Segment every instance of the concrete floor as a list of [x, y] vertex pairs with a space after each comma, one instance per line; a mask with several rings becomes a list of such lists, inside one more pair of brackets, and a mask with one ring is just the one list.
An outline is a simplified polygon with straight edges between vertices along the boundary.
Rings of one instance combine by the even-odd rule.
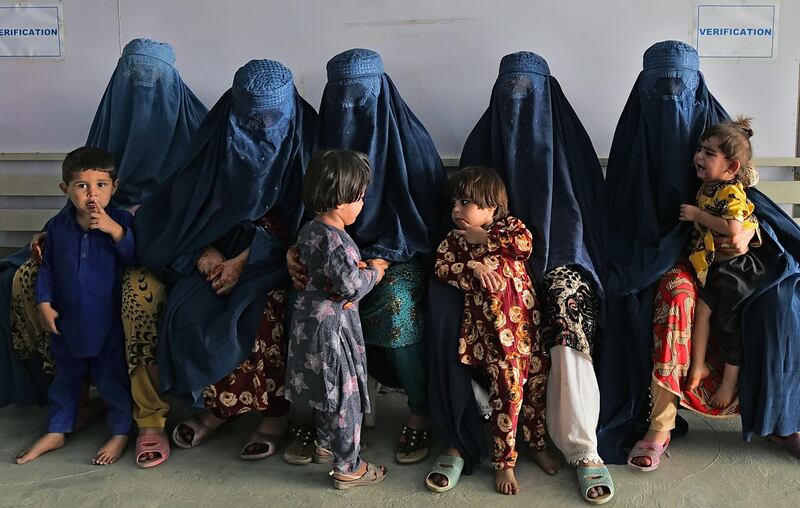
[[[431, 494], [422, 482], [433, 461], [433, 455], [424, 463], [412, 466], [394, 465], [392, 448], [405, 413], [402, 395], [395, 393], [380, 394], [376, 428], [366, 429], [367, 460], [386, 463], [390, 469], [387, 479], [378, 486], [342, 491], [333, 490], [325, 465], [290, 466], [277, 455], [263, 461], [245, 462], [238, 459], [239, 448], [259, 418], [250, 414], [227, 425], [200, 447], [190, 450], [176, 449], [168, 462], [152, 470], [140, 470], [134, 466], [132, 445], [118, 464], [102, 467], [90, 465], [89, 459], [106, 438], [105, 422], [97, 421], [70, 438], [65, 448], [45, 455], [23, 467], [13, 463], [14, 455], [38, 436], [45, 413], [42, 409], [2, 409], [0, 417], [0, 506], [94, 507], [239, 507], [319, 506], [332, 507], [367, 506], [399, 507], [434, 506], [478, 506], [501, 502], [505, 506], [547, 507], [552, 506], [589, 507], [579, 499], [573, 470], [566, 468], [553, 478], [545, 475], [528, 458], [521, 458], [516, 470], [522, 493], [510, 498], [493, 492], [493, 474], [485, 464], [471, 476], [464, 476], [457, 488], [445, 494]], [[670, 446], [671, 458], [663, 457], [661, 468], [653, 473], [640, 473], [619, 465], [610, 467], [617, 489], [616, 499], [605, 506], [760, 506], [772, 508], [800, 506], [800, 463], [780, 447], [760, 438], [747, 445], [741, 440], [738, 420], [708, 420], [686, 413], [691, 433]]]

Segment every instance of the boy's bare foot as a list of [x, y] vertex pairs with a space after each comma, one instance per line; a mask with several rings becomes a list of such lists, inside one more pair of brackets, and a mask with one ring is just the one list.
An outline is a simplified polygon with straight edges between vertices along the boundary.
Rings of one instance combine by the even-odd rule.
[[736, 395], [737, 382], [735, 380], [731, 382], [727, 381], [724, 378], [717, 390], [711, 397], [709, 402], [711, 406], [720, 409], [728, 407], [733, 401]]
[[686, 380], [685, 389], [688, 392], [697, 388], [702, 380], [706, 378], [710, 375], [710, 370], [706, 367], [705, 363], [698, 362], [697, 364], [692, 364], [689, 369]]
[[[648, 430], [644, 437], [641, 440], [654, 443], [661, 445], [665, 443], [670, 437], [670, 432], [666, 431], [662, 431]], [[645, 456], [632, 457], [631, 462], [635, 465], [641, 467], [648, 467], [652, 465], [652, 462], [650, 458]]]
[[99, 449], [95, 457], [92, 459], [92, 463], [96, 465], [109, 465], [115, 463], [123, 453], [128, 441], [128, 435], [114, 435], [108, 440], [104, 446]]
[[[448, 481], [447, 477], [441, 474], [437, 473], [430, 473], [428, 477], [431, 483], [440, 487], [448, 487]], [[458, 457], [462, 457], [460, 453], [457, 449], [451, 448], [443, 451], [441, 455]], [[451, 466], [445, 466], [448, 467], [453, 467]]]
[[[603, 486], [599, 486], [588, 489], [587, 496], [592, 499], [595, 499], [604, 495], [611, 492], [608, 488]], [[590, 461], [585, 463], [581, 463], [578, 468], [584, 467], [586, 468], [599, 467], [605, 464], [601, 461]]]
[[495, 470], [495, 487], [497, 492], [507, 495], [516, 495], [519, 491], [519, 487], [515, 477], [513, 469], [509, 468], [510, 469]]
[[532, 448], [530, 450], [530, 456], [545, 473], [549, 475], [555, 475], [559, 471], [562, 464], [561, 458], [550, 448], [546, 448], [542, 450], [536, 450]]
[[46, 433], [41, 437], [27, 450], [21, 453], [16, 456], [16, 464], [24, 464], [33, 460], [47, 452], [63, 447], [65, 443], [65, 434], [61, 433]]

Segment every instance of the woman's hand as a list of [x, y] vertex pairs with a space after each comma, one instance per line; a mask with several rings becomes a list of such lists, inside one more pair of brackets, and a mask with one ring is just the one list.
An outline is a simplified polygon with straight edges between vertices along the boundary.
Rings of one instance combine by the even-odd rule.
[[740, 233], [732, 237], [714, 237], [715, 250], [719, 252], [721, 255], [729, 257], [736, 257], [749, 251], [749, 245], [753, 238], [756, 232], [754, 229], [743, 229]]
[[293, 285], [296, 290], [303, 290], [308, 282], [307, 269], [300, 260], [300, 255], [299, 250], [295, 244], [288, 249], [286, 256], [287, 268], [292, 280]]
[[211, 287], [218, 295], [222, 296], [230, 293], [237, 283], [244, 270], [249, 254], [249, 248], [233, 258], [219, 264], [213, 269], [209, 279], [211, 282]]
[[196, 267], [199, 273], [209, 281], [212, 279], [211, 275], [215, 268], [223, 263], [225, 259], [221, 252], [212, 246], [207, 246], [203, 251], [196, 264]]
[[30, 242], [30, 246], [31, 256], [33, 260], [36, 265], [40, 265], [43, 260], [43, 249], [46, 236], [47, 232], [41, 232], [34, 234]]

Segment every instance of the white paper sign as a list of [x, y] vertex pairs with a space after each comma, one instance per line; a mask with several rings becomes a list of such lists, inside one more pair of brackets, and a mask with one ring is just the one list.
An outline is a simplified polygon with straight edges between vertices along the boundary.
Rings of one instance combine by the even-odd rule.
[[778, 2], [762, 2], [750, 4], [745, 2], [725, 3], [713, 2], [697, 2], [695, 30], [696, 48], [700, 57], [713, 58], [775, 58], [777, 54]]
[[62, 17], [61, 2], [38, 2], [34, 5], [0, 5], [0, 58], [64, 58], [64, 48], [62, 32]]

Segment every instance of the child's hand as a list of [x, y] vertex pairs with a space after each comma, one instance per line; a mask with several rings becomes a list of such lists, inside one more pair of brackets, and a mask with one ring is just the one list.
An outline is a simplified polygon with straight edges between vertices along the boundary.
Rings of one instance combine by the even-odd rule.
[[196, 268], [201, 275], [205, 277], [207, 281], [210, 281], [212, 273], [216, 267], [224, 262], [225, 258], [222, 253], [213, 247], [209, 246], [202, 250], [203, 251], [196, 264]]
[[482, 288], [493, 293], [502, 289], [505, 283], [503, 277], [482, 263], [476, 263], [473, 269], [475, 277], [480, 280]]
[[366, 260], [367, 265], [376, 270], [378, 275], [377, 277], [376, 284], [380, 282], [384, 276], [386, 270], [390, 266], [390, 262], [383, 259], [378, 258], [374, 259], [370, 259]]
[[43, 260], [43, 250], [46, 232], [40, 232], [35, 234], [32, 238], [30, 242], [31, 257], [36, 265], [40, 265]]
[[89, 229], [97, 229], [110, 235], [115, 243], [123, 239], [125, 235], [125, 230], [106, 213], [105, 209], [99, 206], [95, 203], [93, 210], [90, 215]]
[[698, 214], [701, 210], [697, 207], [692, 205], [684, 204], [680, 205], [679, 221], [696, 221]]
[[59, 317], [59, 313], [53, 308], [49, 302], [44, 302], [39, 304], [38, 305], [38, 309], [41, 323], [46, 330], [56, 335], [61, 335], [60, 331], [57, 328], [55, 322], [56, 318]]
[[458, 229], [454, 230], [457, 235], [462, 237], [470, 244], [477, 244], [486, 245], [488, 242], [488, 233], [481, 226], [470, 226], [465, 229]]

